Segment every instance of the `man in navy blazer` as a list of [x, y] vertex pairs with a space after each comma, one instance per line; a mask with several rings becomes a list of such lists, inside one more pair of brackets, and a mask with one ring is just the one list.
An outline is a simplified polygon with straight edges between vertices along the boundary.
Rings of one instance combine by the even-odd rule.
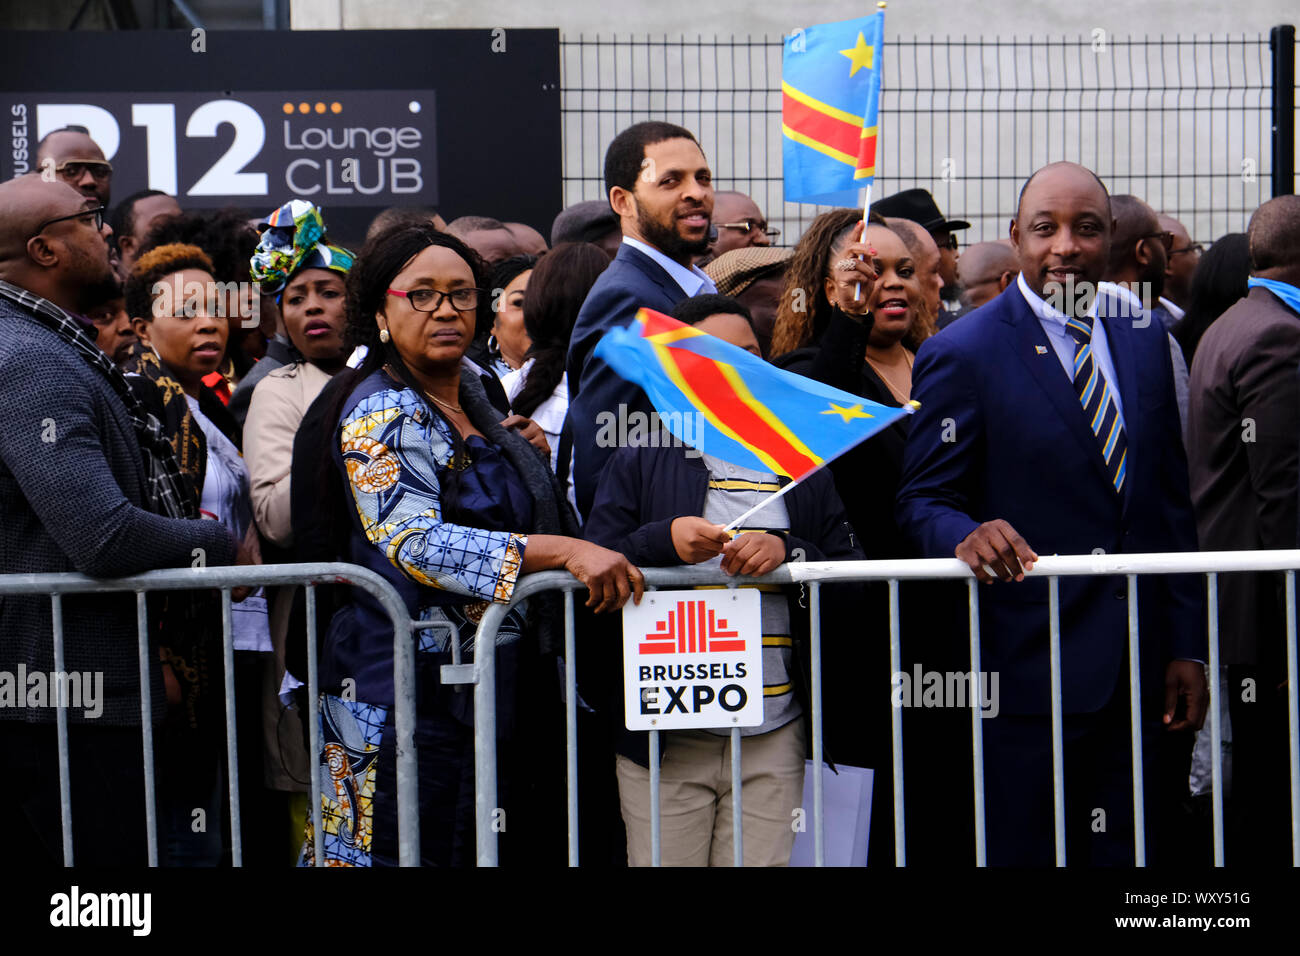
[[[912, 395], [920, 403], [906, 449], [897, 512], [900, 528], [927, 557], [957, 557], [969, 564], [980, 582], [981, 669], [1000, 675], [999, 717], [984, 721], [988, 861], [993, 864], [1048, 865], [1053, 862], [1048, 581], [1024, 576], [1040, 554], [1193, 551], [1197, 545], [1166, 334], [1161, 325], [1109, 317], [1115, 299], [1075, 294], [1095, 290], [1105, 271], [1114, 224], [1105, 187], [1092, 171], [1067, 162], [1039, 169], [1025, 185], [1010, 233], [1022, 270], [1016, 283], [924, 344], [916, 357]], [[1067, 859], [1073, 863], [1132, 864], [1134, 843], [1128, 694], [1126, 581], [1122, 576], [1063, 577], [1059, 580]], [[1144, 767], [1150, 767], [1159, 725], [1172, 730], [1200, 726], [1206, 704], [1204, 611], [1200, 578], [1143, 576], [1138, 587]], [[1075, 390], [1076, 351], [1098, 370], [1094, 388], [1109, 387], [1118, 436], [1095, 435], [1090, 421], [1110, 408], [1103, 388], [1101, 412], [1085, 414], [1086, 381]], [[1066, 326], [1067, 312], [1092, 327], [1087, 351]], [[1127, 450], [1108, 458], [1106, 448]]]
[[592, 353], [601, 336], [614, 327], [626, 327], [642, 307], [668, 314], [681, 299], [703, 292], [717, 292], [712, 280], [691, 261], [708, 248], [714, 194], [711, 171], [695, 138], [687, 129], [667, 123], [646, 121], [627, 128], [612, 141], [605, 158], [605, 178], [609, 203], [620, 219], [623, 241], [612, 263], [593, 286], [578, 315], [568, 351], [567, 366], [576, 502], [584, 519], [592, 506], [598, 477], [618, 445], [610, 437], [627, 431], [608, 426], [632, 415], [648, 416], [653, 410], [642, 389], [620, 377]]

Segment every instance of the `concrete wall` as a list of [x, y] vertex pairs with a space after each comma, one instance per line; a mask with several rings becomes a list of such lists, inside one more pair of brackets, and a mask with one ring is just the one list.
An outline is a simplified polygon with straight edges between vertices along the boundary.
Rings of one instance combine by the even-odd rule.
[[[565, 33], [635, 33], [736, 36], [790, 33], [796, 27], [866, 15], [876, 8], [869, 0], [819, 0], [815, 3], [762, 0], [604, 0], [558, 0], [542, 4], [534, 0], [496, 0], [492, 2], [457, 0], [291, 0], [292, 25], [296, 29], [351, 29], [521, 27], [557, 27]], [[1266, 32], [1270, 26], [1297, 20], [1296, 0], [1257, 0], [1232, 4], [1211, 0], [1098, 0], [1074, 4], [1059, 0], [894, 0], [887, 8], [887, 34], [992, 37], [1008, 34], [1090, 34], [1096, 27], [1118, 35]]]

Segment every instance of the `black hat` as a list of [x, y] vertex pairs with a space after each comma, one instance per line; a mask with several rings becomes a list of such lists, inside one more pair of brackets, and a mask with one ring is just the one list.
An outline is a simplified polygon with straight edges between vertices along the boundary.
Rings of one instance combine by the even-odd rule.
[[577, 203], [563, 210], [554, 221], [551, 232], [551, 246], [567, 241], [588, 242], [600, 241], [607, 233], [619, 231], [620, 223], [618, 216], [614, 213], [607, 200], [592, 200]]
[[872, 208], [885, 216], [907, 219], [916, 222], [932, 233], [967, 229], [971, 227], [971, 223], [961, 220], [946, 220], [932, 196], [926, 189], [914, 188], [903, 191], [872, 204]]

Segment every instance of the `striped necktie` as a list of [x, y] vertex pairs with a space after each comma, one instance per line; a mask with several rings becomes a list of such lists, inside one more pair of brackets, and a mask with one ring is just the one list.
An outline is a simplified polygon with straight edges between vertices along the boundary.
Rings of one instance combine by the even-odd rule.
[[1067, 318], [1066, 329], [1076, 344], [1073, 366], [1075, 388], [1090, 426], [1101, 445], [1102, 454], [1116, 491], [1122, 494], [1126, 475], [1126, 460], [1127, 444], [1125, 432], [1111, 388], [1100, 368], [1096, 365], [1091, 347], [1093, 318]]

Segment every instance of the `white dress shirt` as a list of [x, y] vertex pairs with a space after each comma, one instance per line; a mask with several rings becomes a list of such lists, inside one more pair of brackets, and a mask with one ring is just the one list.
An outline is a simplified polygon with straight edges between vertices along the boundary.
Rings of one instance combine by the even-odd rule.
[[1163, 296], [1158, 298], [1158, 302], [1168, 312], [1175, 322], [1181, 321], [1185, 315], [1185, 310]]
[[[1030, 289], [1022, 274], [1017, 277], [1017, 284], [1027, 303], [1038, 319], [1058, 358], [1061, 366], [1072, 386], [1074, 379], [1074, 357], [1077, 344], [1066, 328], [1067, 316], [1050, 305]], [[1116, 404], [1121, 426], [1125, 426], [1122, 400], [1118, 388], [1116, 374], [1109, 351], [1104, 324], [1095, 320], [1098, 296], [1093, 299], [1088, 315], [1094, 320], [1091, 347], [1094, 362], [1110, 387], [1110, 392]]]
[[711, 278], [702, 270], [693, 264], [688, 268], [671, 259], [659, 250], [639, 240], [624, 235], [623, 242], [648, 256], [665, 269], [688, 297], [703, 293], [716, 294], [717, 289]]

